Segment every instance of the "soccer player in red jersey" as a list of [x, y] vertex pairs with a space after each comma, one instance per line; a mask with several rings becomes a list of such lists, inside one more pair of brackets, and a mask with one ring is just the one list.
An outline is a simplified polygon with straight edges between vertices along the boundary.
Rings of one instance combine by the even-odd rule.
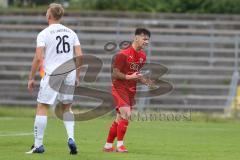
[[136, 86], [138, 81], [142, 83], [147, 84], [147, 80], [139, 72], [141, 68], [142, 68], [146, 61], [146, 55], [144, 51], [143, 52], [144, 47], [148, 45], [151, 34], [147, 29], [143, 28], [137, 28], [135, 31], [135, 36], [133, 41], [131, 45], [127, 48], [122, 50], [117, 54], [113, 63], [112, 86], [112, 93], [115, 103], [117, 115], [110, 128], [106, 143], [103, 149], [103, 151], [107, 152], [111, 152], [115, 151], [113, 144], [115, 138], [117, 137], [117, 147], [116, 152], [128, 152], [126, 148], [123, 143], [124, 136], [126, 132], [129, 123], [129, 119], [131, 115], [131, 110], [135, 103], [134, 97], [136, 93]]

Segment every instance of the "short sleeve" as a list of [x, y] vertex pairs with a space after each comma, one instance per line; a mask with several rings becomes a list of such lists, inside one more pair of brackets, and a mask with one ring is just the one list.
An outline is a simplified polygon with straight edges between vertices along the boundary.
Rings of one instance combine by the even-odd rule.
[[122, 54], [123, 53], [118, 53], [115, 57], [113, 65], [113, 68], [116, 68], [120, 70], [121, 72], [124, 67], [126, 63], [126, 59], [127, 59], [126, 55]]
[[44, 47], [45, 45], [45, 38], [43, 32], [40, 32], [37, 37], [37, 47]]
[[74, 31], [74, 46], [80, 45], [80, 42], [76, 33]]

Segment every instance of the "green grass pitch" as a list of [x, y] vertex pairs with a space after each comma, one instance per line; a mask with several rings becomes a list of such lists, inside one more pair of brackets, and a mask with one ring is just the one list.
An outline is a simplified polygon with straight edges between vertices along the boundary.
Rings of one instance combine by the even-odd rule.
[[[33, 116], [18, 117], [9, 112], [4, 113], [3, 109], [0, 109], [0, 160], [69, 160], [73, 159], [84, 160], [226, 160], [230, 159], [235, 160], [239, 159], [240, 155], [240, 127], [239, 122], [233, 121], [206, 122], [204, 121], [179, 121], [181, 122], [155, 121], [150, 122], [148, 121], [135, 121], [131, 122], [126, 136], [125, 143], [130, 153], [103, 153], [102, 150], [105, 141], [109, 126], [113, 118], [109, 116], [102, 117], [94, 120], [82, 122], [76, 122], [75, 135], [79, 151], [79, 155], [73, 156], [69, 155], [69, 151], [67, 146], [66, 133], [62, 121], [51, 116], [48, 121], [44, 139], [45, 153], [41, 154], [25, 155], [25, 152], [28, 151], [33, 142], [33, 137], [32, 132], [34, 120], [34, 115], [32, 111], [28, 112]], [[13, 112], [21, 113], [21, 109], [17, 109]]]

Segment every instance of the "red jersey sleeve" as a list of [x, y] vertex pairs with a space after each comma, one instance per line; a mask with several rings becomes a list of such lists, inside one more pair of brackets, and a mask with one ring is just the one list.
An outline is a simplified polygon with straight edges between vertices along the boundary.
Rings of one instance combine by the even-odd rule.
[[126, 63], [126, 55], [125, 55], [122, 53], [118, 53], [115, 57], [113, 65], [113, 68], [116, 68], [120, 70], [121, 71], [122, 71]]

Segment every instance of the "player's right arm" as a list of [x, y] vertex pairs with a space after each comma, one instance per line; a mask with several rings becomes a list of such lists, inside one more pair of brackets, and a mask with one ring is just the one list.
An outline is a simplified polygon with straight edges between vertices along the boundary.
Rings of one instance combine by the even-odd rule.
[[34, 78], [37, 71], [40, 65], [40, 64], [43, 60], [44, 51], [45, 47], [45, 35], [44, 31], [43, 31], [39, 33], [37, 37], [37, 45], [34, 57], [32, 63], [31, 70], [29, 74], [28, 83], [28, 89], [30, 93], [32, 92], [35, 82]]
[[29, 74], [28, 83], [28, 89], [30, 93], [32, 92], [35, 82], [34, 78], [37, 71], [39, 67], [41, 62], [43, 59], [44, 47], [37, 47], [36, 50], [36, 52], [32, 62], [31, 70]]

